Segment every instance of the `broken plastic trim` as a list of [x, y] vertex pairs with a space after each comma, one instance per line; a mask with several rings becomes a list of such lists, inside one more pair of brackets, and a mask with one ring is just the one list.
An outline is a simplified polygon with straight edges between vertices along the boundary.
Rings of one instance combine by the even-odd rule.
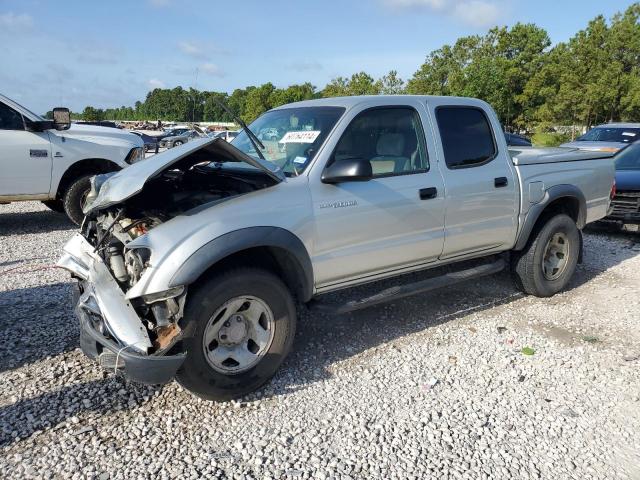
[[143, 301], [148, 304], [149, 304], [174, 298], [180, 295], [184, 292], [185, 288], [184, 286], [177, 286], [169, 289], [165, 291], [144, 295], [142, 297]]

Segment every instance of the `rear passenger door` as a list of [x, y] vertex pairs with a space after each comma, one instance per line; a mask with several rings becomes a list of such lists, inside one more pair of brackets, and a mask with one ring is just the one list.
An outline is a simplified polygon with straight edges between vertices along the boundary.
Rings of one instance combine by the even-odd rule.
[[[399, 105], [391, 107], [375, 107], [352, 113], [339, 125], [344, 129], [323, 163], [311, 174], [310, 183], [316, 229], [313, 259], [316, 284], [320, 289], [389, 271], [437, 260], [443, 247], [444, 196], [442, 179], [437, 168], [430, 167], [428, 147], [423, 126], [424, 107], [420, 112], [412, 106]], [[325, 166], [349, 157], [355, 157], [370, 160], [374, 176], [370, 181], [327, 184], [321, 182], [320, 175]]]
[[445, 259], [474, 252], [500, 250], [511, 247], [515, 238], [517, 227], [518, 192], [514, 169], [504, 142], [496, 142], [497, 120], [493, 126], [485, 111], [479, 107], [464, 105], [444, 105], [431, 106], [436, 126], [440, 157], [445, 161], [441, 168], [446, 184], [445, 215], [445, 241], [441, 258]]

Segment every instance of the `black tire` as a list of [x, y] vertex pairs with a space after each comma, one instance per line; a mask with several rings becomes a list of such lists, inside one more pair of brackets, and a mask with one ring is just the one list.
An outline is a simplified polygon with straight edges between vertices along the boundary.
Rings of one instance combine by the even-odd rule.
[[80, 225], [84, 218], [84, 214], [82, 211], [82, 204], [90, 189], [90, 180], [93, 175], [87, 175], [78, 178], [71, 183], [63, 194], [63, 199], [64, 211], [74, 224]]
[[[566, 287], [575, 271], [581, 247], [580, 232], [572, 218], [564, 214], [560, 214], [549, 218], [533, 233], [526, 247], [521, 251], [513, 252], [511, 258], [511, 269], [514, 280], [519, 289], [528, 294], [540, 297], [549, 297]], [[568, 246], [568, 252], [565, 256], [566, 262], [555, 278], [550, 279], [545, 274], [543, 262], [547, 246], [556, 233], [562, 235]]]
[[60, 200], [50, 200], [46, 201], [42, 201], [42, 202], [46, 207], [55, 212], [60, 213], [65, 213], [64, 206], [63, 202]]
[[[221, 401], [240, 397], [256, 390], [273, 376], [291, 349], [295, 333], [296, 313], [294, 302], [288, 289], [277, 276], [265, 270], [254, 268], [237, 268], [219, 274], [207, 279], [194, 290], [190, 291], [185, 308], [183, 327], [185, 339], [184, 346], [187, 353], [187, 358], [175, 378], [185, 388], [203, 399]], [[244, 295], [249, 295], [263, 300], [273, 312], [274, 328], [273, 339], [266, 353], [258, 363], [248, 370], [235, 374], [225, 374], [214, 369], [207, 359], [203, 342], [203, 337], [210, 319], [218, 309], [231, 299]]]
[[176, 147], [180, 146], [184, 143], [183, 142], [178, 140], [173, 143], [173, 146]]

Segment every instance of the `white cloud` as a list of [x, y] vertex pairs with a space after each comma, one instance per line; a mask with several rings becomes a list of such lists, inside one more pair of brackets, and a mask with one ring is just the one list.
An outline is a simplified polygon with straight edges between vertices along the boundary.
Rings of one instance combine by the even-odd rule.
[[0, 14], [0, 28], [11, 30], [30, 29], [33, 25], [33, 19], [30, 15], [24, 14], [16, 14], [12, 12]]
[[160, 88], [166, 88], [166, 87], [165, 83], [158, 79], [154, 78], [153, 78], [148, 81], [148, 85], [151, 89]]
[[472, 0], [470, 1], [462, 2], [456, 5], [454, 11], [455, 16], [467, 24], [478, 27], [495, 26], [502, 16], [502, 13], [499, 7], [495, 4], [480, 0]]
[[224, 71], [218, 66], [212, 63], [205, 63], [200, 66], [200, 68], [203, 72], [213, 76], [222, 77], [225, 75]]
[[487, 27], [496, 25], [503, 17], [505, 9], [502, 1], [498, 0], [381, 0], [387, 8], [398, 11], [409, 10], [425, 10], [450, 16], [466, 24], [476, 27]]
[[195, 58], [201, 59], [205, 59], [209, 56], [206, 50], [206, 47], [201, 46], [189, 41], [182, 41], [178, 43], [179, 49], [184, 53]]

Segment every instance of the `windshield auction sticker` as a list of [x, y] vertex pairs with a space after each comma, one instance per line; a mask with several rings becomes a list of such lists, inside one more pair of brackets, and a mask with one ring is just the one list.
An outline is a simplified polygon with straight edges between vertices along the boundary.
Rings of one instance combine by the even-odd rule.
[[279, 143], [313, 143], [317, 138], [320, 135], [321, 131], [313, 131], [290, 131], [285, 134], [279, 141]]

